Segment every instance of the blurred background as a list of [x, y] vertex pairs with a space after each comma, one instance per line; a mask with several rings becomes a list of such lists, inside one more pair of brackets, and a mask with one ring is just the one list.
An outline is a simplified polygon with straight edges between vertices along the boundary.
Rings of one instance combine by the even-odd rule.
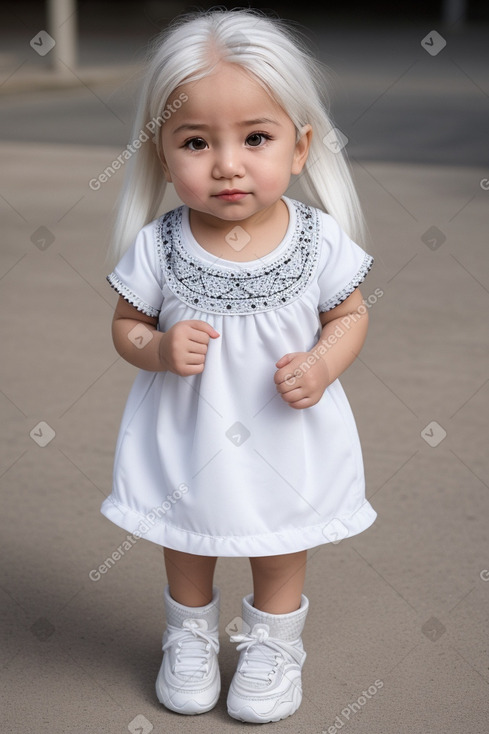
[[[484, 138], [487, 122], [487, 76], [489, 48], [489, 5], [481, 0], [442, 0], [426, 2], [335, 2], [319, 7], [287, 0], [277, 4], [253, 2], [249, 5], [289, 19], [298, 25], [321, 60], [331, 69], [330, 92], [334, 117], [349, 139], [350, 156], [373, 159], [465, 164], [488, 162], [488, 151]], [[0, 136], [5, 140], [124, 146], [128, 140], [137, 82], [131, 83], [131, 75], [143, 58], [147, 44], [179, 11], [212, 6], [212, 2], [190, 5], [180, 1], [119, 2], [107, 0], [39, 0], [35, 2], [7, 3], [2, 20], [2, 49], [0, 55], [0, 91], [3, 95]], [[449, 43], [439, 55], [431, 56], [419, 43], [433, 28]], [[45, 50], [28, 44], [41, 29], [57, 38], [57, 46], [44, 55], [38, 54]], [[111, 85], [95, 93], [94, 86], [105, 82]], [[30, 91], [28, 96], [10, 96], [20, 91]], [[235, 7], [238, 3], [223, 3], [227, 7]]]
[[[288, 1], [249, 4], [293, 22], [325, 66], [333, 121], [347, 140], [346, 150], [370, 231], [364, 246], [376, 260], [361, 290], [365, 299], [374, 294], [367, 344], [341, 380], [352, 405], [363, 447], [368, 498], [379, 516], [368, 532], [309, 551], [305, 591], [312, 605], [305, 631], [304, 702], [295, 716], [273, 725], [279, 734], [373, 733], [486, 734], [489, 717], [487, 634], [489, 623], [489, 565], [487, 538], [489, 511], [488, 417], [489, 413], [489, 358], [487, 318], [489, 311], [489, 4], [482, 0], [423, 2], [336, 2], [313, 4]], [[0, 34], [0, 340], [3, 348], [0, 369], [0, 708], [3, 726], [12, 734], [189, 732], [235, 732], [240, 725], [226, 715], [225, 698], [237, 659], [225, 628], [241, 611], [241, 598], [253, 588], [247, 558], [219, 558], [215, 580], [221, 591], [221, 668], [224, 689], [218, 707], [203, 717], [178, 717], [160, 707], [154, 696], [154, 683], [161, 661], [165, 573], [161, 548], [142, 539], [113, 561], [127, 534], [100, 515], [100, 504], [110, 492], [115, 444], [124, 405], [136, 371], [113, 350], [110, 327], [117, 296], [106, 283], [106, 249], [123, 169], [92, 187], [130, 141], [142, 65], [148, 44], [180, 11], [210, 6], [161, 1], [23, 0], [2, 3]], [[179, 204], [169, 186], [161, 210]], [[379, 680], [384, 684], [371, 699], [358, 702]], [[111, 567], [94, 581], [93, 573], [108, 559]]]

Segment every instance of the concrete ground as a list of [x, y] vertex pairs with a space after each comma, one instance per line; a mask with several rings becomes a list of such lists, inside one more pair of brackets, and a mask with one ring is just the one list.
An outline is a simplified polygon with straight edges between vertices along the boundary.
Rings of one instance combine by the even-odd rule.
[[[485, 734], [489, 717], [488, 603], [489, 599], [487, 416], [489, 412], [488, 328], [489, 278], [487, 242], [489, 175], [488, 165], [439, 165], [356, 158], [352, 165], [371, 234], [366, 246], [376, 262], [361, 290], [366, 298], [379, 288], [383, 293], [371, 307], [369, 336], [360, 357], [341, 378], [355, 413], [364, 452], [368, 497], [379, 517], [362, 535], [309, 550], [305, 591], [311, 606], [303, 638], [308, 657], [303, 672], [304, 700], [297, 714], [266, 729], [297, 734], [366, 733]], [[111, 212], [121, 183], [119, 174], [94, 191], [88, 185], [120, 152], [120, 147], [11, 141], [1, 142], [0, 207], [3, 216], [0, 263], [0, 312], [2, 352], [0, 432], [2, 672], [0, 700], [3, 727], [11, 733], [120, 732], [227, 732], [253, 729], [227, 717], [225, 701], [237, 656], [225, 628], [241, 611], [241, 597], [252, 590], [248, 559], [220, 558], [214, 580], [221, 590], [222, 696], [215, 710], [198, 717], [183, 717], [163, 709], [154, 696], [154, 682], [161, 660], [161, 635], [165, 624], [162, 593], [166, 579], [161, 548], [140, 539], [105, 575], [93, 574], [128, 535], [99, 514], [101, 501], [110, 491], [113, 453], [123, 405], [136, 371], [116, 354], [110, 339], [110, 323], [116, 296], [106, 283], [105, 251]], [[179, 203], [170, 192], [163, 209]]]

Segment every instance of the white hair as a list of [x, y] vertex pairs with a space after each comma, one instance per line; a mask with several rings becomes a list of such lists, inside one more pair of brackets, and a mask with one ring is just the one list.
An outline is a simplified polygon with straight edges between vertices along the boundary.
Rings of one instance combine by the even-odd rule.
[[[311, 124], [313, 132], [308, 158], [300, 177], [300, 184], [309, 203], [332, 215], [351, 238], [360, 243], [364, 235], [364, 219], [344, 150], [334, 151], [334, 147], [322, 141], [334, 127], [328, 114], [322, 67], [312, 55], [300, 36], [284, 20], [269, 17], [257, 9], [223, 9], [219, 8], [186, 13], [176, 18], [153, 42], [143, 80], [139, 107], [134, 123], [132, 141], [151, 128], [151, 121], [159, 120], [163, 125], [168, 98], [181, 85], [211, 74], [217, 59], [236, 64], [254, 76], [267, 90], [288, 115], [299, 133], [304, 125]], [[149, 134], [125, 165], [125, 176], [118, 204], [108, 256], [115, 263], [133, 242], [140, 229], [155, 218], [161, 205], [166, 186], [160, 160], [161, 130], [157, 126], [154, 141]]]

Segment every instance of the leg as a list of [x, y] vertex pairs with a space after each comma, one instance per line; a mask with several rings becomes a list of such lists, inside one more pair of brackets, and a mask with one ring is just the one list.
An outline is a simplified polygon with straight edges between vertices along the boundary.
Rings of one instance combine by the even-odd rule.
[[295, 553], [275, 556], [259, 557], [250, 558], [254, 589], [254, 601], [253, 606], [259, 610], [273, 614], [280, 614], [289, 613], [299, 609], [301, 604], [301, 597], [305, 578], [307, 558], [307, 550]]
[[241, 650], [237, 668], [230, 685], [227, 702], [228, 712], [234, 719], [254, 723], [263, 723], [281, 720], [294, 713], [301, 704], [302, 696], [301, 672], [306, 656], [301, 637], [310, 602], [302, 593], [308, 551], [301, 552], [276, 556], [250, 558], [255, 592], [243, 598], [242, 616], [246, 632], [230, 639], [242, 643], [237, 647]]
[[159, 701], [169, 709], [187, 715], [200, 714], [212, 709], [219, 699], [221, 683], [218, 661], [219, 643], [219, 589], [213, 589], [213, 577], [217, 558], [194, 555], [164, 548], [164, 554], [168, 580], [164, 590], [165, 615], [167, 625], [162, 638], [163, 659], [156, 682], [156, 693]]
[[213, 580], [217, 557], [199, 556], [164, 548], [164, 554], [166, 570], [171, 597], [180, 604], [191, 607], [205, 606], [211, 602], [213, 597]]

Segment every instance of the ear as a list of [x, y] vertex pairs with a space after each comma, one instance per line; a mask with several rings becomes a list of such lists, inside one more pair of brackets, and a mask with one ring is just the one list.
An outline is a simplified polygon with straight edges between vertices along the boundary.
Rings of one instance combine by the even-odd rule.
[[172, 181], [172, 177], [165, 158], [163, 152], [160, 152], [158, 155], [164, 175], [167, 183], [173, 182]]
[[308, 156], [313, 133], [311, 125], [307, 124], [300, 131], [301, 136], [297, 142], [294, 153], [291, 172], [293, 174], [299, 174], [302, 170]]

